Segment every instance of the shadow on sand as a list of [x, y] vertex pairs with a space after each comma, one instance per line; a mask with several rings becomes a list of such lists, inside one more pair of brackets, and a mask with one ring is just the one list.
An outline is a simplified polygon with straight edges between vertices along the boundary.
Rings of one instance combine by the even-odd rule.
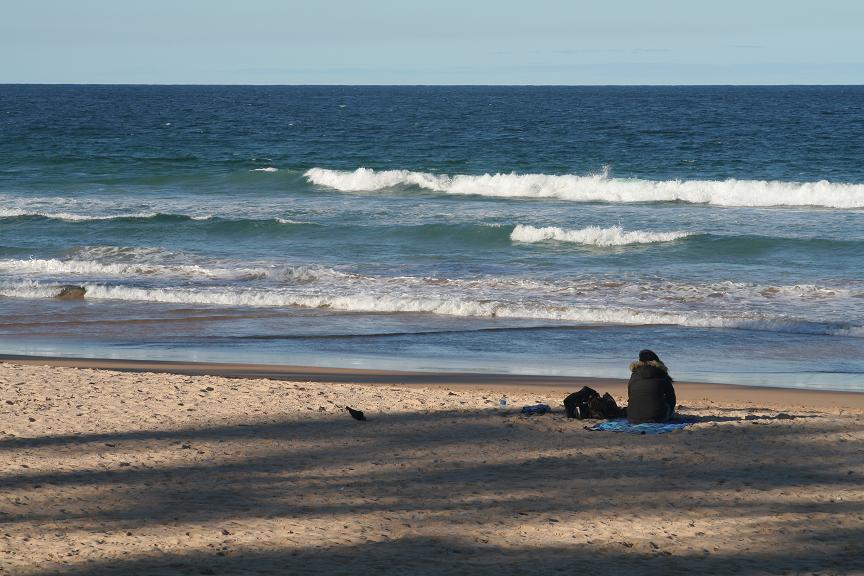
[[[804, 422], [772, 414], [756, 418], [706, 417], [687, 431], [653, 437], [590, 433], [558, 414], [527, 418], [484, 410], [373, 415], [368, 422], [356, 422], [342, 414], [266, 423], [245, 422], [214, 427], [0, 439], [0, 453], [34, 455], [63, 465], [48, 470], [6, 470], [0, 479], [0, 491], [28, 505], [0, 507], [0, 531], [33, 533], [48, 525], [52, 533], [115, 547], [111, 556], [87, 563], [76, 562], [74, 556], [31, 568], [31, 574], [93, 574], [286, 574], [391, 573], [395, 574], [624, 573], [845, 573], [864, 568], [864, 500], [857, 484], [863, 459], [859, 442], [817, 440], [862, 432], [862, 423], [807, 417]], [[703, 542], [711, 529], [725, 533], [726, 546], [708, 546]], [[830, 496], [857, 490], [857, 498], [842, 500]], [[126, 541], [136, 551], [126, 556], [117, 552]], [[140, 535], [154, 541], [146, 550], [136, 540]], [[191, 531], [197, 544], [182, 544]]]

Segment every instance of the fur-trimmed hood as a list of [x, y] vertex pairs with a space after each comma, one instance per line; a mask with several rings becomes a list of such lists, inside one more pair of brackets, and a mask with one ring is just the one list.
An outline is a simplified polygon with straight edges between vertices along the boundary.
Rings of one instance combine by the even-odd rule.
[[652, 366], [661, 370], [668, 374], [668, 370], [666, 366], [661, 361], [657, 360], [653, 360], [646, 362], [641, 361], [637, 360], [638, 361], [631, 362], [629, 366], [630, 371], [633, 372], [642, 367], [647, 366]]

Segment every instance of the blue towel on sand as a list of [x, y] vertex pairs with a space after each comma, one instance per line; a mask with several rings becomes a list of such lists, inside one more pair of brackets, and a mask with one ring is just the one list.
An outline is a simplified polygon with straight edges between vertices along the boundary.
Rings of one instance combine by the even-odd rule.
[[680, 430], [691, 424], [695, 423], [698, 419], [691, 417], [685, 417], [666, 423], [652, 423], [632, 424], [625, 418], [608, 420], [586, 427], [587, 430], [594, 431], [601, 431], [622, 432], [634, 434], [656, 435]]
[[533, 405], [529, 406], [525, 406], [521, 409], [521, 413], [527, 415], [538, 414], [542, 414], [546, 413], [551, 412], [551, 407], [545, 404], [540, 403]]

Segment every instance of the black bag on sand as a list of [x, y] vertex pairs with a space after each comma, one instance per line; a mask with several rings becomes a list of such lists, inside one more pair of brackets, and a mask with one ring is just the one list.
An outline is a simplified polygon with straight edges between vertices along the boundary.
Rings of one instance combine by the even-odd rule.
[[566, 397], [563, 402], [565, 407], [566, 415], [569, 418], [585, 419], [590, 418], [590, 403], [592, 399], [600, 399], [600, 394], [595, 390], [587, 386], [576, 392], [571, 394]]
[[589, 414], [591, 419], [605, 419], [620, 418], [626, 415], [626, 408], [623, 409], [618, 407], [614, 399], [608, 392], [601, 397], [592, 398], [589, 402]]
[[587, 419], [602, 419], [619, 418], [626, 415], [626, 408], [623, 409], [618, 407], [613, 397], [607, 393], [602, 396], [595, 390], [589, 387], [584, 387], [579, 391], [569, 395], [564, 399], [565, 410], [568, 418]]

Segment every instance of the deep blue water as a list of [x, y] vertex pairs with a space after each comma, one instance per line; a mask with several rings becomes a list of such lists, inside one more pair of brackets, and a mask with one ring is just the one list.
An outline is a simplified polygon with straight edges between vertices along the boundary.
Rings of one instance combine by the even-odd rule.
[[[532, 372], [626, 376], [626, 363], [642, 346], [656, 349], [679, 378], [864, 390], [864, 87], [300, 87], [0, 86], [0, 352]], [[86, 286], [84, 301], [57, 301], [63, 283]]]

